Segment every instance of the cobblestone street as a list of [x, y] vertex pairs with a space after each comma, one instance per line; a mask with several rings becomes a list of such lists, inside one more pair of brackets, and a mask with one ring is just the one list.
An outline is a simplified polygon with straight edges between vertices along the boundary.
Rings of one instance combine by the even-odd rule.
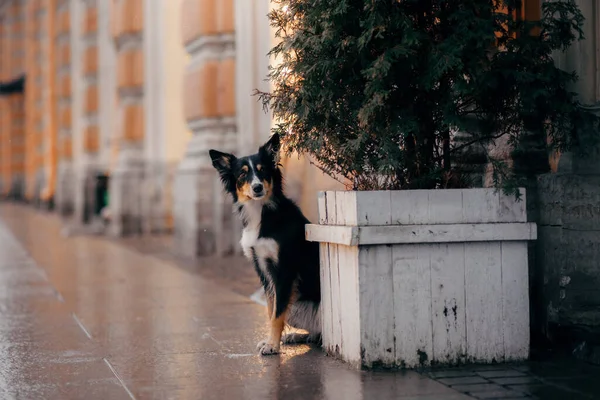
[[18, 205], [2, 204], [0, 208], [0, 399], [17, 399], [309, 399], [448, 399], [479, 398], [600, 399], [600, 368], [570, 360], [552, 359], [519, 365], [424, 371], [356, 371], [308, 346], [283, 347], [281, 356], [263, 358], [255, 353], [255, 344], [266, 335], [265, 310], [224, 279], [212, 280], [209, 267], [202, 274], [175, 261], [155, 256], [106, 238], [78, 236], [61, 237], [61, 221], [55, 216]]

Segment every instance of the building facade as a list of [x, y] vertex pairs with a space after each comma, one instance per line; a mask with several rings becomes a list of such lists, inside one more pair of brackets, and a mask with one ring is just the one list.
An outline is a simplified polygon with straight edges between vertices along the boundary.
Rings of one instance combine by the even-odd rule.
[[[252, 95], [254, 89], [269, 90], [265, 79], [271, 59], [266, 55], [276, 39], [267, 19], [270, 1], [262, 0], [0, 0], [0, 41], [1, 45], [0, 82], [10, 82], [25, 76], [25, 91], [0, 97], [0, 113], [2, 124], [0, 188], [3, 194], [54, 210], [67, 217], [69, 224], [84, 226], [97, 220], [101, 210], [106, 207], [111, 221], [106, 233], [117, 236], [143, 232], [172, 231], [177, 250], [188, 256], [236, 252], [235, 223], [208, 157], [208, 148], [216, 148], [241, 154], [255, 151], [269, 136], [273, 120]], [[316, 190], [342, 186], [320, 173], [303, 158], [292, 158], [283, 161], [288, 173], [288, 193], [298, 201], [312, 219], [316, 218]], [[107, 195], [99, 192], [99, 186], [107, 189]], [[308, 180], [316, 185], [304, 185]]]
[[[214, 148], [242, 155], [255, 151], [269, 136], [273, 120], [252, 94], [254, 90], [269, 91], [269, 85], [265, 80], [269, 64], [276, 62], [266, 55], [276, 40], [267, 18], [270, 0], [0, 0], [0, 84], [11, 83], [25, 77], [25, 89], [0, 95], [0, 191], [4, 198], [18, 199], [59, 212], [70, 225], [85, 226], [97, 220], [102, 208], [111, 221], [105, 233], [117, 236], [138, 233], [171, 232], [176, 251], [187, 257], [237, 253], [239, 228], [209, 159], [208, 150]], [[600, 163], [595, 159], [582, 159], [567, 154], [551, 156], [548, 169], [541, 168], [530, 182], [528, 204], [530, 217], [538, 223], [540, 240], [531, 248], [531, 265], [533, 334], [555, 339], [565, 330], [577, 333], [575, 341], [600, 334], [600, 268], [596, 260], [600, 253], [600, 189]], [[599, 6], [593, 0], [576, 0], [586, 18], [586, 40], [556, 57], [557, 63], [580, 74], [577, 90], [585, 104], [595, 111], [600, 101]], [[297, 201], [311, 220], [316, 220], [316, 191], [327, 189], [339, 189], [343, 186], [311, 166], [307, 159], [294, 157], [283, 160], [288, 195]], [[542, 9], [540, 0], [524, 1], [522, 17], [539, 18]], [[545, 149], [538, 150], [547, 161]]]

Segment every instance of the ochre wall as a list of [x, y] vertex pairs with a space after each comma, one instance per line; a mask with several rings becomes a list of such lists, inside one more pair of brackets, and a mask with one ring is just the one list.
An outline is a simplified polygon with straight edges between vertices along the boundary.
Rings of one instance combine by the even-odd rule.
[[189, 60], [189, 56], [181, 44], [181, 32], [182, 6], [183, 0], [171, 0], [168, 6], [163, 6], [164, 14], [163, 18], [164, 28], [164, 53], [163, 57], [164, 83], [165, 96], [163, 102], [165, 109], [165, 117], [164, 126], [166, 130], [165, 141], [165, 158], [168, 163], [176, 162], [182, 159], [185, 151], [185, 147], [191, 136], [190, 132], [186, 124], [183, 111], [183, 84], [182, 73]]

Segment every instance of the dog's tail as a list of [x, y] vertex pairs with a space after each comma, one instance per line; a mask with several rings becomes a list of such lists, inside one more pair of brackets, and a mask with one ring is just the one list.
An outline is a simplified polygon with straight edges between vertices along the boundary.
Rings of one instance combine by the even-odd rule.
[[320, 335], [322, 328], [321, 328], [320, 305], [318, 302], [310, 301], [304, 301], [300, 300], [293, 303], [290, 306], [287, 317], [287, 323], [293, 328], [306, 330], [312, 335]]

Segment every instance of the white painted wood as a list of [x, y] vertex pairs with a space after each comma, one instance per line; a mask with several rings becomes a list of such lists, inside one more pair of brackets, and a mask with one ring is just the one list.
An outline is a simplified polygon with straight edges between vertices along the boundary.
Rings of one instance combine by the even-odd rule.
[[465, 272], [464, 260], [465, 250], [465, 244], [459, 243], [455, 244], [435, 244], [429, 245], [429, 249], [431, 268], [432, 312], [433, 357], [437, 362], [454, 364], [463, 361], [466, 354], [466, 325], [464, 276]]
[[341, 312], [340, 280], [339, 273], [338, 250], [339, 245], [333, 244], [329, 244], [329, 267], [330, 281], [331, 303], [331, 333], [331, 346], [327, 349], [330, 354], [340, 355], [342, 350], [343, 344]]
[[333, 319], [332, 310], [332, 300], [330, 272], [329, 248], [330, 244], [326, 243], [320, 243], [320, 262], [321, 296], [320, 315], [322, 322], [322, 334], [323, 346], [325, 349], [329, 349], [333, 343], [333, 330], [332, 323]]
[[[355, 225], [359, 226], [399, 224], [403, 225], [426, 224], [484, 223], [505, 222], [527, 222], [525, 206], [526, 195], [524, 189], [520, 189], [522, 200], [518, 202], [514, 196], [505, 196], [499, 191], [489, 189], [466, 189], [395, 191], [370, 191], [364, 192], [346, 191], [328, 192], [337, 194], [344, 202], [347, 225]], [[387, 214], [388, 208], [392, 214]]]
[[394, 329], [394, 335], [396, 339], [395, 360], [398, 365], [411, 367], [418, 366], [429, 366], [433, 357], [433, 346], [431, 308], [431, 276], [428, 246], [424, 245], [394, 245], [392, 249], [393, 275], [394, 313], [395, 324]]
[[367, 246], [359, 248], [359, 277], [360, 311], [361, 342], [363, 363], [368, 366], [381, 362], [385, 364], [392, 364], [395, 358], [394, 345], [394, 301], [392, 267], [392, 255], [391, 246]]
[[391, 214], [391, 195], [392, 191], [365, 191], [363, 192], [346, 192], [354, 194], [356, 207], [356, 221], [354, 224], [359, 226], [368, 225], [390, 225], [392, 221]]
[[502, 297], [502, 265], [501, 242], [481, 242], [465, 244], [465, 273], [466, 317], [467, 354], [470, 361], [479, 362], [503, 361], [504, 354], [502, 302], [497, 300]]
[[529, 305], [528, 290], [529, 286], [528, 273], [528, 255], [526, 242], [502, 242], [502, 293], [504, 328], [504, 348], [506, 361], [527, 359], [529, 355], [530, 334], [529, 329]]
[[348, 225], [356, 225], [353, 220], [354, 220], [355, 209], [354, 200], [354, 196], [357, 192], [343, 191], [337, 191], [339, 192], [334, 192], [336, 197], [335, 198], [335, 214], [336, 216], [335, 225], [343, 226]]
[[490, 224], [467, 224], [425, 225], [357, 226], [323, 225], [306, 224], [306, 240], [318, 242], [327, 242], [345, 245], [409, 244], [420, 243], [445, 243], [468, 242], [521, 240], [533, 240], [537, 238], [537, 229], [534, 223], [494, 223]]
[[342, 341], [342, 352], [347, 361], [357, 365], [360, 364], [361, 358], [360, 315], [358, 261], [358, 247], [354, 246], [350, 247], [341, 245], [337, 247], [338, 249], [338, 254], [340, 302]]
[[322, 311], [324, 348], [354, 365], [371, 366], [380, 364], [405, 366], [410, 368], [432, 364], [453, 364], [471, 361], [487, 363], [526, 359], [528, 355], [529, 331], [527, 241], [537, 238], [536, 224], [526, 223], [525, 206], [491, 189], [476, 190], [380, 192], [324, 192], [318, 197], [320, 225], [306, 225], [306, 239], [321, 242]]
[[434, 225], [390, 226], [358, 227], [358, 244], [365, 245], [399, 243], [442, 243], [488, 241], [505, 240], [526, 240], [535, 239], [535, 230], [532, 223], [507, 223], [505, 224], [462, 224]]
[[467, 190], [463, 190], [463, 207], [462, 211], [463, 215], [463, 222], [468, 223], [490, 223], [499, 222], [500, 204], [499, 193], [488, 189], [471, 189]]
[[420, 224], [426, 224], [430, 222], [429, 213], [429, 207], [424, 207], [424, 205], [429, 203], [429, 190], [417, 190], [413, 191], [391, 191], [391, 219], [393, 224], [405, 225]]
[[326, 193], [322, 191], [318, 192], [317, 196], [318, 216], [319, 224], [322, 225], [326, 225], [327, 223], [326, 199]]
[[358, 244], [358, 227], [346, 226], [322, 225], [307, 224], [305, 228], [305, 236], [308, 241], [319, 242], [326, 242], [339, 244], [349, 246], [353, 246]]
[[462, 203], [462, 190], [432, 190], [429, 194], [429, 224], [441, 224], [462, 223], [463, 208]]
[[336, 216], [336, 199], [337, 191], [325, 191], [326, 197], [326, 217], [328, 225], [336, 225], [337, 221]]

